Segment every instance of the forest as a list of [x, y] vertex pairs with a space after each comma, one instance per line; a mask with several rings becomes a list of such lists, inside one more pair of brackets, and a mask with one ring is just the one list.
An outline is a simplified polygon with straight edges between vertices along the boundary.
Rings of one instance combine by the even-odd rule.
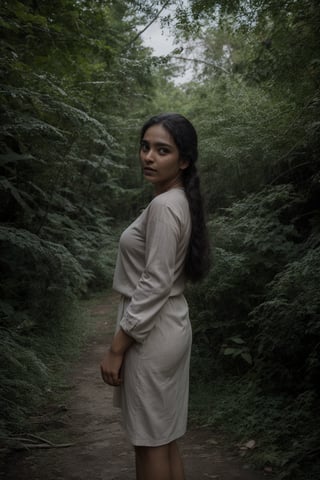
[[[111, 288], [119, 232], [151, 198], [151, 188], [143, 182], [138, 159], [139, 130], [146, 119], [161, 111], [177, 111], [191, 120], [199, 135], [200, 171], [212, 249], [212, 265], [208, 276], [199, 284], [188, 284], [187, 294], [193, 326], [190, 420], [220, 429], [234, 439], [253, 438], [260, 447], [251, 451], [256, 468], [270, 466], [280, 480], [318, 480], [320, 476], [320, 156], [320, 10], [317, 0], [145, 0], [3, 0], [0, 7], [1, 30], [0, 237], [1, 250], [0, 351], [0, 439], [4, 445], [13, 434], [30, 429], [28, 418], [45, 405], [47, 394], [58, 386], [57, 366], [66, 365], [88, 332], [80, 308], [80, 300]], [[158, 57], [142, 40], [142, 31], [156, 20], [176, 38], [172, 53]], [[192, 71], [192, 79], [180, 84], [177, 80], [185, 70]]]

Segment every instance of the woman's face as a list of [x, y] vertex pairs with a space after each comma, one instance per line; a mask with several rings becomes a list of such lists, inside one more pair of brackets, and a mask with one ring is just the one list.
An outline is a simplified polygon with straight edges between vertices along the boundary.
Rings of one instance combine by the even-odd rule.
[[188, 163], [181, 159], [178, 148], [169, 132], [161, 125], [155, 125], [148, 128], [141, 141], [140, 152], [140, 158], [145, 178], [154, 185], [156, 194], [162, 193], [176, 186], [181, 185], [181, 170], [187, 168]]

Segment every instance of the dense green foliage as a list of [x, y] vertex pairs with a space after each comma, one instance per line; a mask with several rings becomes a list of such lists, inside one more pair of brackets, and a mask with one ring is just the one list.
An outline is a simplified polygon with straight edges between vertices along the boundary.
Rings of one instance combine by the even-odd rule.
[[134, 5], [118, 2], [114, 6], [104, 2], [58, 0], [54, 2], [11, 1], [3, 2], [1, 8], [2, 44], [1, 92], [0, 217], [2, 225], [0, 233], [2, 277], [0, 282], [1, 348], [1, 383], [4, 388], [0, 401], [3, 414], [1, 428], [3, 432], [18, 429], [51, 386], [50, 367], [56, 361], [55, 357], [71, 348], [78, 333], [72, 333], [80, 319], [76, 299], [90, 289], [106, 288], [111, 282], [116, 246], [115, 210], [120, 206], [125, 217], [131, 209], [121, 200], [130, 182], [124, 183], [124, 172], [128, 164], [124, 159], [126, 150], [122, 143], [124, 135], [136, 130], [135, 119], [143, 114], [143, 100], [151, 84], [149, 73], [148, 52], [139, 41], [129, 45], [134, 36]]
[[[10, 432], [25, 428], [25, 421], [50, 386], [52, 365], [80, 334], [76, 333], [78, 322], [77, 299], [93, 289], [105, 288], [111, 281], [119, 224], [132, 218], [149, 197], [149, 190], [142, 184], [137, 158], [137, 133], [143, 119], [157, 111], [176, 110], [188, 116], [198, 129], [200, 144], [200, 165], [213, 253], [213, 266], [208, 276], [200, 285], [189, 287], [188, 294], [194, 329], [192, 368], [193, 402], [192, 417], [221, 427], [241, 440], [256, 439], [255, 461], [262, 467], [270, 464], [282, 479], [315, 480], [320, 476], [319, 453], [320, 295], [318, 286], [320, 275], [320, 163], [319, 159], [320, 13], [316, 0], [246, 1], [207, 1], [173, 2], [175, 18], [168, 19], [185, 50], [175, 49], [172, 56], [156, 60], [142, 44], [137, 32], [156, 15], [152, 3], [133, 1], [14, 1], [1, 5], [2, 28], [0, 193], [1, 293], [1, 360], [0, 379], [4, 387], [0, 402], [3, 414], [1, 432]], [[185, 59], [196, 42], [195, 80], [177, 88], [170, 80], [179, 67], [193, 64]]]
[[254, 457], [262, 464], [271, 464], [279, 473], [279, 478], [314, 480], [319, 477], [320, 467], [317, 458], [319, 441], [320, 305], [319, 281], [320, 265], [319, 110], [319, 42], [320, 14], [314, 1], [298, 2], [274, 2], [233, 4], [228, 1], [221, 5], [219, 27], [212, 27], [208, 19], [215, 11], [210, 1], [201, 3], [208, 27], [202, 39], [206, 64], [200, 85], [192, 84], [187, 87], [192, 97], [186, 112], [197, 123], [202, 144], [203, 178], [210, 216], [209, 223], [213, 241], [214, 265], [210, 275], [202, 285], [189, 291], [194, 327], [193, 379], [203, 379], [203, 385], [194, 387], [197, 403], [204, 395], [205, 385], [211, 382], [204, 409], [205, 420], [229, 429], [243, 441], [254, 437], [259, 444]]

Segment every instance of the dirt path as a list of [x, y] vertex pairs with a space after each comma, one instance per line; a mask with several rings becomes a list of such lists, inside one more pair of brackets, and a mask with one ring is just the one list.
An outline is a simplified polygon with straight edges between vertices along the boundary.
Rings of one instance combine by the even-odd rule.
[[[0, 479], [19, 480], [135, 480], [134, 459], [131, 446], [127, 442], [122, 432], [118, 410], [112, 407], [112, 388], [105, 385], [100, 378], [99, 363], [106, 349], [106, 345], [112, 334], [117, 300], [117, 296], [109, 296], [90, 309], [93, 321], [96, 326], [95, 334], [89, 341], [80, 358], [70, 372], [71, 394], [65, 407], [60, 409], [58, 425], [60, 429], [60, 441], [69, 442], [74, 444], [67, 448], [36, 449], [25, 452], [13, 453], [7, 457], [5, 466], [0, 475]], [[208, 428], [190, 429], [180, 444], [188, 480], [214, 479], [219, 480], [266, 480], [264, 473], [255, 473], [249, 470], [245, 464], [239, 461], [239, 454], [237, 450], [230, 450], [223, 446], [221, 437]]]

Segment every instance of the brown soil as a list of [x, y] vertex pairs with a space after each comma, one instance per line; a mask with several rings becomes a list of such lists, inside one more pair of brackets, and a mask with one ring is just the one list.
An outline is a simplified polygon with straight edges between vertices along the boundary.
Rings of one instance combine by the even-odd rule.
[[[95, 331], [94, 336], [90, 338], [79, 360], [72, 366], [68, 375], [71, 391], [65, 406], [55, 406], [54, 421], [48, 422], [46, 434], [42, 431], [41, 436], [51, 440], [56, 433], [58, 440], [54, 443], [72, 443], [70, 447], [54, 448], [39, 448], [23, 451], [13, 452], [7, 455], [5, 465], [0, 473], [0, 479], [19, 480], [135, 480], [133, 450], [126, 440], [121, 428], [119, 410], [112, 407], [112, 388], [104, 384], [100, 378], [99, 363], [112, 336], [117, 300], [117, 296], [110, 295], [89, 308]], [[253, 472], [240, 456], [239, 448], [225, 445], [224, 437], [209, 428], [191, 428], [180, 442], [180, 447], [188, 480], [214, 479], [219, 480], [266, 480], [267, 476], [264, 472]]]

